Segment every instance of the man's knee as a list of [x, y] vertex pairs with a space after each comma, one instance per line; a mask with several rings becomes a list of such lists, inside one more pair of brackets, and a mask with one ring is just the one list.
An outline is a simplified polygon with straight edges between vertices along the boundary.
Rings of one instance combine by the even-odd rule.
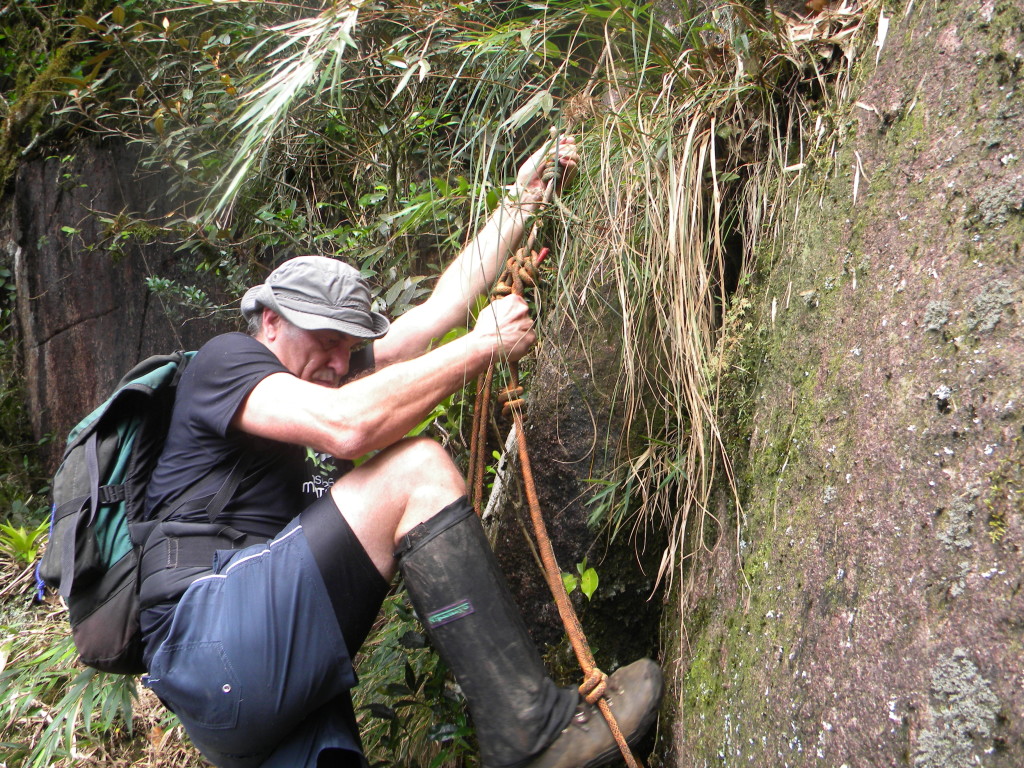
[[394, 453], [387, 457], [382, 456], [389, 464], [389, 475], [392, 481], [400, 484], [406, 501], [395, 531], [395, 543], [413, 527], [429, 519], [458, 498], [465, 496], [466, 488], [464, 477], [447, 452], [435, 441], [425, 438], [409, 438], [389, 448]]
[[404, 477], [408, 477], [411, 482], [424, 483], [429, 485], [440, 484], [462, 483], [462, 476], [453, 460], [441, 445], [429, 438], [417, 437], [404, 439], [386, 450], [395, 452], [387, 458], [395, 464], [395, 469]]

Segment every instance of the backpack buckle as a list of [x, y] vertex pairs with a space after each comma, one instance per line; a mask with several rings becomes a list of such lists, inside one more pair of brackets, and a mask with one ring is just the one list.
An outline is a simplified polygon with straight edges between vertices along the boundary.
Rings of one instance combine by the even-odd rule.
[[116, 485], [107, 485], [99, 487], [99, 502], [102, 504], [111, 504], [125, 501], [127, 497], [125, 484], [118, 484]]

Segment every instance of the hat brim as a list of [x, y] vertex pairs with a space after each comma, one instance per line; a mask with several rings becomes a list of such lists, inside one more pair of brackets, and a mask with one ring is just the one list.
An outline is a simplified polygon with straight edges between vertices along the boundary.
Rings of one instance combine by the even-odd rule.
[[282, 305], [268, 285], [263, 284], [249, 289], [243, 297], [240, 309], [247, 321], [263, 307], [270, 309], [283, 317], [292, 324], [304, 330], [334, 330], [360, 339], [377, 339], [382, 337], [389, 331], [390, 321], [380, 313], [370, 311], [366, 316], [370, 326], [320, 314], [300, 311]]
[[390, 324], [386, 317], [376, 312], [369, 312], [369, 319], [372, 324], [372, 328], [368, 328], [362, 325], [312, 313], [299, 312], [285, 307], [278, 304], [278, 308], [270, 307], [295, 326], [307, 330], [334, 330], [354, 337], [366, 339], [377, 339], [385, 335], [389, 329]]

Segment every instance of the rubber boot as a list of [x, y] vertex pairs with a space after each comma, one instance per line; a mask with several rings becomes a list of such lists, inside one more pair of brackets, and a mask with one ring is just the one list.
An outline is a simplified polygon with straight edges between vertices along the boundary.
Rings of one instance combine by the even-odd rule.
[[[619, 751], [607, 723], [595, 706], [584, 703], [575, 688], [559, 689], [551, 681], [507, 587], [476, 514], [464, 497], [405, 535], [396, 554], [411, 600], [437, 651], [454, 674], [467, 700], [480, 746], [482, 764], [488, 768], [594, 768], [615, 758]], [[655, 719], [662, 690], [662, 675], [655, 662], [643, 659], [610, 675], [606, 697], [623, 733], [631, 744], [644, 735]]]
[[519, 768], [550, 745], [570, 723], [580, 697], [574, 689], [559, 689], [551, 680], [508, 589], [477, 516], [464, 496], [405, 535], [396, 553], [409, 596], [436, 650], [454, 675], [468, 703], [480, 747], [482, 764], [488, 768]]

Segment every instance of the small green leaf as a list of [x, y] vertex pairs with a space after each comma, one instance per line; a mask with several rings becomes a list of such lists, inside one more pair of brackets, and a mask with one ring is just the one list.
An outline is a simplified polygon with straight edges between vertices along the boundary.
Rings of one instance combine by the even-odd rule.
[[429, 740], [437, 742], [444, 742], [449, 741], [458, 733], [458, 727], [450, 723], [433, 724], [430, 728], [427, 735]]
[[390, 707], [381, 703], [372, 703], [363, 708], [370, 711], [372, 716], [380, 719], [389, 720], [397, 720], [397, 713]]
[[391, 96], [389, 101], [395, 99], [406, 87], [415, 73], [415, 70], [410, 68], [406, 70], [406, 71], [400, 80], [394, 92]]
[[581, 575], [580, 588], [584, 595], [590, 600], [598, 587], [598, 574], [593, 568], [589, 568]]
[[89, 82], [86, 78], [69, 76], [67, 77], [59, 77], [55, 78], [57, 82], [71, 86], [77, 89], [83, 89], [88, 87]]
[[88, 16], [82, 15], [76, 17], [76, 23], [80, 25], [88, 28], [96, 32], [101, 32], [104, 30], [96, 20]]
[[375, 191], [377, 192], [368, 193], [361, 196], [358, 200], [359, 206], [368, 206], [375, 205], [386, 199], [387, 195], [386, 191]]
[[404, 648], [409, 649], [421, 649], [426, 647], [426, 640], [424, 636], [414, 631], [410, 630], [402, 635], [399, 639], [399, 645]]
[[553, 98], [550, 92], [544, 88], [534, 93], [526, 103], [505, 120], [501, 127], [504, 129], [513, 131], [518, 129], [542, 111], [546, 116], [553, 108]]
[[419, 687], [415, 672], [407, 659], [405, 665], [405, 682], [410, 692], [410, 694]]
[[571, 594], [577, 587], [578, 581], [577, 577], [569, 573], [564, 572], [561, 574], [562, 578], [563, 584], [567, 593]]

